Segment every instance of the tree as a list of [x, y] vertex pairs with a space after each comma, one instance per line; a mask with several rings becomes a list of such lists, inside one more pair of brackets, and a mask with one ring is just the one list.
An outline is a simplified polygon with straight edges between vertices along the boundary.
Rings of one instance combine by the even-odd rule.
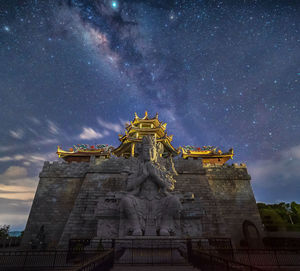
[[279, 230], [296, 231], [300, 231], [300, 205], [295, 202], [287, 203], [281, 202], [277, 204], [269, 204], [259, 203], [257, 204], [263, 223], [268, 229], [270, 225], [270, 227], [275, 229], [276, 227]]
[[9, 234], [10, 225], [2, 225], [4, 226], [0, 226], [0, 239], [6, 238], [10, 235]]

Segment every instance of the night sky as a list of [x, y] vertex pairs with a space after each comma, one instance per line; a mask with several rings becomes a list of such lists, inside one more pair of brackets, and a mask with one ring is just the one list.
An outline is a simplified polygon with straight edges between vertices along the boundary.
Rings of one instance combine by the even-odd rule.
[[263, 202], [300, 201], [300, 0], [267, 1], [228, 1], [104, 0], [34, 1], [0, 0], [0, 224], [11, 224], [13, 229], [24, 229], [44, 159], [55, 161], [57, 144], [66, 149], [77, 143], [118, 145], [118, 134], [124, 132], [124, 123], [134, 119], [134, 111], [142, 118], [146, 109], [152, 117], [158, 111], [160, 120], [168, 123], [167, 128], [168, 134], [174, 134], [173, 145], [218, 146], [224, 151], [234, 147], [235, 157], [231, 162], [246, 163], [252, 179], [252, 184], [256, 199]]

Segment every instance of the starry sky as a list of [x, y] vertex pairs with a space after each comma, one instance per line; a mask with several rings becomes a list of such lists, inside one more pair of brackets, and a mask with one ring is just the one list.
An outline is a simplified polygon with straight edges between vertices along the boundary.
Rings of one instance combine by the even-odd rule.
[[300, 15], [300, 1], [292, 0], [273, 1], [269, 0], [222, 1], [212, 0], [182, 1], [160, 0], [0, 0], [0, 224], [10, 224], [13, 229], [24, 229], [44, 160], [58, 160], [55, 153], [57, 144], [66, 149], [77, 143], [118, 145], [118, 134], [124, 132], [124, 124], [134, 118], [134, 112], [143, 117], [146, 109], [151, 117], [158, 111], [160, 120], [168, 123], [167, 132], [174, 135], [173, 143], [175, 147], [186, 145], [215, 145], [226, 151], [233, 146], [235, 153], [234, 163], [247, 163], [256, 199], [261, 202], [300, 201]]

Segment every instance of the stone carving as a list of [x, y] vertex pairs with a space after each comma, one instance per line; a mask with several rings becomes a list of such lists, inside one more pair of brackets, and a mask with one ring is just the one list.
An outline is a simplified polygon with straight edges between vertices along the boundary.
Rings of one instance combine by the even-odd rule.
[[98, 220], [97, 227], [97, 238], [109, 238], [118, 236], [119, 218], [118, 197], [117, 193], [109, 193], [105, 196], [101, 195], [99, 200], [95, 212], [95, 214]]
[[121, 219], [121, 228], [125, 229], [123, 235], [144, 236], [162, 235], [161, 236], [175, 235], [179, 228], [179, 221], [181, 206], [179, 199], [170, 193], [174, 188], [175, 181], [173, 177], [176, 173], [171, 157], [167, 158], [160, 158], [164, 148], [161, 143], [157, 143], [154, 136], [144, 136], [141, 145], [136, 146], [136, 151], [139, 155], [136, 161], [135, 168], [127, 169], [128, 176], [126, 193], [122, 198], [120, 203]]

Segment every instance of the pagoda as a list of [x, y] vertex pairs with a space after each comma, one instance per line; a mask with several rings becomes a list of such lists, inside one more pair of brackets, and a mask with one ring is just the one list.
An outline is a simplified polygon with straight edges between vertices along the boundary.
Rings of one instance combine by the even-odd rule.
[[106, 159], [110, 158], [112, 150], [114, 149], [114, 147], [107, 144], [87, 145], [89, 144], [79, 144], [75, 145], [67, 151], [62, 150], [60, 146], [57, 147], [57, 153], [59, 157], [63, 159], [67, 162], [89, 162], [92, 156], [96, 158], [102, 157]]
[[144, 117], [140, 118], [136, 113], [133, 121], [125, 125], [125, 135], [119, 134], [120, 145], [116, 148], [106, 144], [101, 144], [90, 146], [87, 144], [79, 144], [75, 145], [67, 151], [62, 150], [58, 145], [57, 152], [58, 156], [68, 162], [89, 162], [93, 156], [97, 158], [109, 159], [113, 155], [126, 158], [135, 157], [139, 154], [136, 150], [137, 145], [141, 143], [144, 136], [151, 135], [156, 138], [156, 142], [161, 142], [164, 147], [164, 150], [162, 154], [163, 157], [173, 156], [174, 157], [180, 154], [185, 159], [202, 159], [203, 165], [222, 165], [230, 159], [232, 159], [234, 154], [232, 149], [224, 153], [218, 148], [211, 146], [198, 147], [187, 145], [176, 149], [171, 143], [174, 135], [167, 135], [166, 128], [167, 124], [163, 122], [159, 121], [157, 112], [154, 118], [149, 117], [146, 110]]
[[228, 161], [229, 159], [233, 159], [233, 157], [234, 153], [232, 147], [228, 152], [224, 153], [219, 149], [215, 147], [211, 146], [203, 146], [202, 148], [198, 147], [191, 146], [187, 145], [189, 146], [180, 147], [182, 155], [183, 158], [186, 159], [190, 157], [191, 158], [198, 159], [196, 158], [201, 158], [204, 165], [222, 165]]
[[121, 156], [126, 158], [135, 156], [135, 150], [136, 144], [142, 142], [142, 138], [146, 135], [152, 135], [156, 137], [156, 141], [162, 143], [164, 147], [164, 152], [161, 156], [170, 156], [168, 155], [176, 156], [180, 153], [179, 149], [175, 149], [171, 143], [174, 135], [167, 135], [166, 128], [167, 124], [159, 121], [157, 112], [154, 118], [149, 118], [146, 110], [144, 118], [139, 118], [135, 112], [135, 119], [126, 126], [124, 135], [119, 134], [119, 139], [121, 142], [120, 146], [114, 149], [113, 153], [117, 156]]

